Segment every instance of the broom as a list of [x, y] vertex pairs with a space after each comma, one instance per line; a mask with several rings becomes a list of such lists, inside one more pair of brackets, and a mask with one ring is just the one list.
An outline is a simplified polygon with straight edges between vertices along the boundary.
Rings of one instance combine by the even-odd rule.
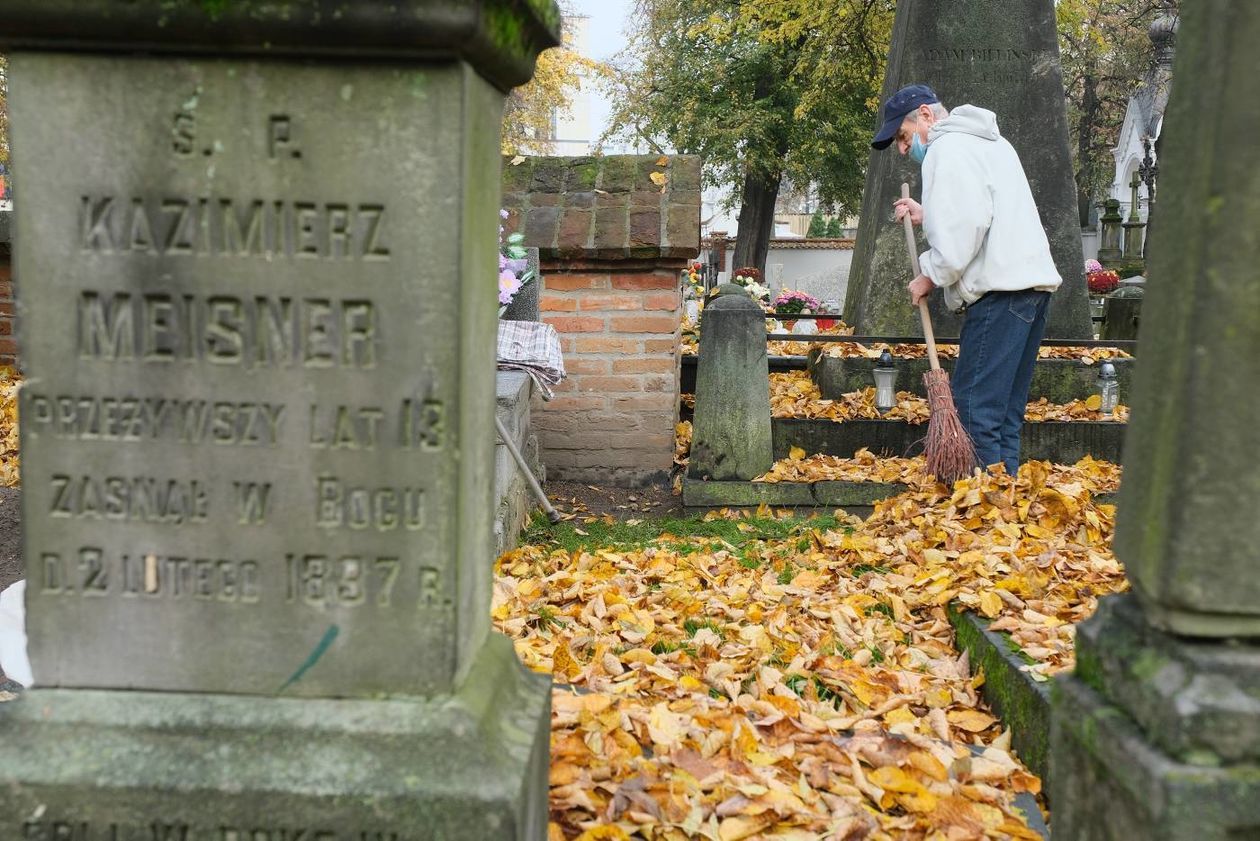
[[[925, 444], [927, 471], [941, 481], [951, 485], [956, 481], [971, 475], [978, 461], [973, 444], [959, 417], [953, 398], [947, 373], [941, 369], [926, 299], [918, 304], [931, 369], [924, 374], [924, 382], [929, 404], [930, 415]], [[917, 278], [921, 273], [912, 221], [908, 212], [903, 218], [907, 244], [913, 277]], [[902, 198], [910, 198], [910, 189], [908, 183], [903, 183], [901, 189]]]

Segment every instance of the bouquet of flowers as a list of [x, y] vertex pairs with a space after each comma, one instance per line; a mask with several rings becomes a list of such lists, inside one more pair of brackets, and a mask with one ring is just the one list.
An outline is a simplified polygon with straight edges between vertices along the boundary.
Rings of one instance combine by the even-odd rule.
[[779, 315], [797, 315], [803, 313], [813, 314], [820, 309], [820, 301], [816, 298], [803, 292], [789, 290], [785, 290], [773, 303], [774, 312]]
[[1090, 294], [1099, 296], [1108, 294], [1119, 286], [1120, 280], [1118, 273], [1112, 270], [1101, 269], [1087, 273], [1087, 283]]
[[770, 300], [770, 289], [760, 283], [761, 273], [758, 269], [751, 267], [743, 267], [735, 270], [732, 282], [743, 287], [753, 299], [764, 305]]
[[[527, 253], [523, 245], [524, 237], [523, 233], [514, 233], [504, 238], [504, 229], [501, 223], [499, 230], [499, 274], [498, 285], [499, 317], [503, 316], [508, 306], [520, 290], [535, 278], [535, 272], [528, 268]], [[501, 221], [509, 216], [507, 210], [500, 210]]]
[[704, 286], [701, 273], [703, 267], [700, 262], [695, 262], [690, 265], [690, 267], [682, 272], [682, 279], [687, 288], [689, 289], [693, 298], [698, 299], [703, 296]]

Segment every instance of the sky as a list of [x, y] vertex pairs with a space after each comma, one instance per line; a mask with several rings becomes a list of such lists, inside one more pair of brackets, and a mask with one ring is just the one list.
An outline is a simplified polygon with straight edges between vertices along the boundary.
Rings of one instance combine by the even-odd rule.
[[[627, 39], [626, 30], [633, 7], [633, 0], [567, 0], [573, 11], [589, 18], [587, 44], [588, 56], [598, 61], [607, 61], [625, 46]], [[595, 139], [601, 134], [606, 126], [610, 109], [606, 100], [597, 94], [591, 97], [592, 134]]]

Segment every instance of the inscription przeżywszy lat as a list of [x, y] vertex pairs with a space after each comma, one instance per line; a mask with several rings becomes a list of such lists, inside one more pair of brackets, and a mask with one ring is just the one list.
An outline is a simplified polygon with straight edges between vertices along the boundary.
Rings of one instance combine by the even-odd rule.
[[[59, 202], [42, 210], [33, 253], [47, 257], [47, 282], [23, 296], [24, 361], [31, 375], [21, 404], [29, 549], [33, 660], [40, 685], [322, 696], [439, 691], [453, 681], [449, 640], [456, 631], [454, 535], [449, 530], [451, 499], [439, 490], [455, 473], [455, 340], [440, 313], [458, 309], [457, 289], [427, 267], [457, 263], [457, 244], [442, 241], [436, 219], [443, 170], [455, 164], [421, 126], [447, 117], [450, 104], [416, 95], [414, 81], [365, 72], [329, 73], [325, 90], [296, 94], [239, 64], [187, 60], [156, 81], [146, 60], [127, 61], [126, 73], [148, 92], [142, 106], [92, 82], [93, 57], [70, 64], [80, 96], [49, 112], [49, 138], [88, 123], [97, 127], [101, 150], [34, 174]], [[377, 101], [415, 97], [412, 121], [380, 134], [385, 148], [353, 143], [343, 124], [374, 125]], [[398, 194], [397, 182], [430, 181], [429, 195]]]

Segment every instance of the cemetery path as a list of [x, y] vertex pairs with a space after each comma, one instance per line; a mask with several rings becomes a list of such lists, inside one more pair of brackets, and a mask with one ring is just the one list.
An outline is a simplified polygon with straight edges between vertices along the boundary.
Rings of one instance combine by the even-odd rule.
[[549, 498], [562, 514], [575, 514], [579, 516], [601, 516], [608, 515], [619, 520], [649, 518], [682, 517], [684, 513], [681, 497], [674, 495], [669, 485], [659, 484], [638, 488], [623, 488], [557, 481], [546, 483], [544, 489]]

